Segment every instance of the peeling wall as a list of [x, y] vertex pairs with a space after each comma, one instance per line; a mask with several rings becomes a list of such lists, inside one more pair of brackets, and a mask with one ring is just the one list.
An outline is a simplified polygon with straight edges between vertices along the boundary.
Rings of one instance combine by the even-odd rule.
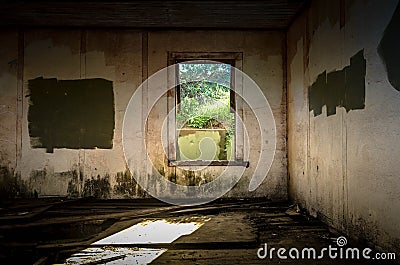
[[[266, 197], [278, 200], [287, 199], [286, 138], [286, 96], [284, 85], [283, 57], [285, 34], [279, 31], [183, 30], [160, 31], [122, 30], [33, 30], [1, 31], [0, 68], [0, 124], [1, 158], [0, 163], [2, 175], [0, 186], [8, 190], [11, 196], [62, 196], [79, 197], [92, 196], [100, 198], [128, 198], [148, 196], [136, 182], [132, 175], [139, 174], [149, 176], [149, 181], [156, 170], [172, 181], [184, 185], [195, 185], [208, 182], [218, 176], [224, 167], [218, 166], [202, 171], [180, 170], [169, 166], [161, 144], [161, 125], [167, 110], [167, 97], [161, 98], [153, 109], [146, 128], [148, 153], [156, 169], [153, 169], [142, 149], [137, 151], [145, 163], [137, 165], [132, 173], [127, 170], [122, 145], [122, 123], [128, 102], [137, 87], [149, 76], [168, 65], [168, 52], [239, 52], [243, 54], [243, 71], [255, 80], [269, 100], [277, 123], [277, 151], [271, 171], [262, 185], [252, 193], [247, 189], [259, 156], [260, 132], [253, 114], [248, 107], [244, 114], [252, 141], [250, 145], [250, 165], [242, 179], [227, 196], [242, 197]], [[142, 97], [142, 108], [147, 108], [153, 91], [147, 91]]]
[[[400, 155], [400, 94], [397, 87], [396, 74], [399, 54], [398, 49], [398, 16], [399, 4], [397, 0], [385, 1], [334, 1], [322, 0], [312, 2], [310, 7], [293, 23], [287, 34], [288, 126], [289, 196], [308, 210], [311, 214], [319, 217], [334, 227], [354, 237], [384, 249], [400, 253], [400, 180], [399, 176], [400, 166], [398, 159]], [[355, 62], [353, 57], [361, 52], [364, 59], [364, 71], [347, 71]], [[355, 81], [346, 86], [346, 81], [353, 78]], [[358, 95], [354, 98], [347, 93]], [[345, 78], [339, 75], [344, 71]], [[394, 38], [393, 27], [396, 31]]]

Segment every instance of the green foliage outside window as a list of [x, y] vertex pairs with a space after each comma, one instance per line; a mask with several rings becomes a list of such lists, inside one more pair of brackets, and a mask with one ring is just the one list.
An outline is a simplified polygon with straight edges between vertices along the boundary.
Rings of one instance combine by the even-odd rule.
[[[230, 65], [224, 64], [179, 64], [180, 88], [180, 105], [176, 116], [178, 128], [186, 127], [203, 129], [224, 128], [227, 130], [227, 141], [229, 141], [234, 133], [234, 114], [230, 109]], [[215, 82], [206, 81], [211, 80]]]
[[235, 131], [235, 116], [230, 107], [231, 66], [227, 64], [203, 64], [183, 63], [179, 64], [180, 98], [180, 102], [176, 116], [177, 125], [178, 129], [185, 128], [212, 129], [226, 129], [225, 148], [225, 154], [231, 145]]

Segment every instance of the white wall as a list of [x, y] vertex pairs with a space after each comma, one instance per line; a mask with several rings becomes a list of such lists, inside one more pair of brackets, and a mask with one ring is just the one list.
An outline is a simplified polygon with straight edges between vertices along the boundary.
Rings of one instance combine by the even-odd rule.
[[[399, 1], [344, 1], [345, 5], [341, 9], [339, 1], [312, 1], [311, 7], [294, 22], [287, 34], [288, 100], [288, 127], [289, 193], [293, 200], [299, 203], [312, 214], [321, 218], [331, 225], [352, 236], [371, 243], [379, 247], [399, 252], [400, 240], [400, 229], [398, 225], [400, 221], [400, 165], [399, 161], [400, 153], [400, 93], [389, 83], [385, 66], [377, 51], [378, 45]], [[362, 49], [366, 63], [365, 90], [365, 108], [347, 111], [343, 106], [337, 106], [335, 115], [327, 115], [325, 106], [321, 115], [315, 115], [314, 111], [309, 111], [309, 87], [315, 82], [318, 75], [325, 71], [330, 72], [339, 71], [350, 65], [350, 58]]]
[[[122, 146], [122, 122], [129, 99], [141, 82], [157, 71], [167, 66], [168, 52], [243, 52], [243, 71], [256, 81], [269, 101], [277, 124], [277, 150], [272, 168], [267, 178], [258, 189], [252, 192], [248, 191], [249, 182], [258, 160], [260, 135], [251, 111], [245, 112], [245, 121], [251, 129], [250, 166], [246, 171], [243, 178], [228, 196], [243, 197], [266, 197], [278, 200], [287, 199], [286, 134], [286, 95], [283, 83], [283, 53], [285, 36], [284, 32], [256, 31], [182, 31], [178, 30], [162, 31], [110, 30], [22, 30], [18, 32], [1, 32], [2, 42], [0, 88], [2, 105], [13, 110], [8, 114], [2, 114], [0, 132], [2, 141], [9, 141], [1, 149], [1, 165], [9, 171], [11, 175], [20, 175], [28, 196], [35, 191], [41, 196], [87, 196], [91, 195], [116, 198], [145, 196], [129, 173], [124, 158]], [[30, 140], [28, 118], [30, 101], [29, 96], [28, 81], [39, 77], [66, 80], [101, 78], [113, 81], [115, 119], [112, 149], [79, 149], [55, 148], [53, 153], [46, 152], [45, 148], [33, 148]], [[166, 157], [162, 154], [160, 134], [161, 122], [167, 110], [166, 105], [167, 100], [164, 96], [151, 114], [148, 130], [149, 155], [155, 159], [154, 163], [167, 177], [171, 174], [175, 174], [178, 182], [185, 184], [187, 173], [168, 166]], [[137, 164], [135, 173], [150, 176], [153, 170], [149, 164]], [[223, 167], [214, 167], [207, 170], [195, 173], [197, 178], [218, 173]], [[16, 102], [17, 91], [22, 94], [20, 117], [17, 119]], [[17, 120], [21, 122], [21, 132], [17, 132]], [[142, 104], [146, 107], [148, 103], [146, 94]], [[18, 138], [22, 143], [20, 149], [16, 148]], [[20, 65], [20, 76], [17, 76], [17, 66]], [[15, 63], [10, 66], [9, 62], [15, 59]], [[18, 42], [21, 48], [18, 56]], [[153, 91], [145, 91], [149, 96]], [[20, 150], [21, 157], [15, 154]], [[17, 80], [20, 84], [17, 90]]]

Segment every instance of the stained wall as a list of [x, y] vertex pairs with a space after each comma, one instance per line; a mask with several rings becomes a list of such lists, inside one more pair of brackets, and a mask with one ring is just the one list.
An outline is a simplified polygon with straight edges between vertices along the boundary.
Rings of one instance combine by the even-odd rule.
[[[249, 165], [240, 181], [227, 196], [240, 197], [265, 197], [278, 200], [287, 199], [286, 124], [286, 95], [284, 83], [283, 57], [285, 44], [285, 33], [280, 31], [182, 30], [145, 31], [141, 30], [80, 30], [22, 29], [1, 32], [1, 98], [1, 125], [0, 129], [2, 180], [0, 186], [8, 192], [3, 196], [56, 196], [112, 198], [128, 198], [148, 196], [135, 181], [132, 174], [148, 175], [150, 185], [159, 185], [150, 181], [156, 170], [169, 179], [182, 185], [195, 185], [214, 178], [223, 170], [224, 166], [217, 166], [201, 171], [179, 169], [169, 166], [167, 157], [162, 149], [161, 136], [162, 123], [168, 110], [167, 96], [162, 97], [152, 109], [146, 126], [142, 127], [144, 117], [137, 118], [138, 129], [146, 132], [147, 153], [138, 148], [137, 153], [144, 161], [135, 165], [132, 173], [128, 170], [123, 152], [122, 129], [124, 116], [129, 100], [139, 85], [150, 76], [168, 65], [168, 54], [172, 52], [201, 52], [242, 53], [242, 70], [256, 82], [270, 103], [277, 126], [277, 149], [272, 167], [267, 177], [258, 189], [249, 193], [249, 183], [258, 162], [261, 138], [257, 120], [249, 107], [244, 108], [244, 121], [252, 140], [246, 149], [250, 154]], [[143, 111], [150, 107], [151, 97], [154, 91], [149, 90], [143, 92], [141, 104]]]
[[400, 96], [398, 85], [399, 55], [398, 48], [399, 40], [397, 31], [399, 27], [399, 1], [347, 1], [312, 1], [311, 5], [292, 25], [287, 33], [288, 135], [288, 151], [289, 193], [291, 198], [311, 213], [344, 233], [382, 248], [399, 251], [400, 230], [398, 224], [400, 220], [400, 186], [398, 157], [400, 157], [400, 120], [399, 116]]

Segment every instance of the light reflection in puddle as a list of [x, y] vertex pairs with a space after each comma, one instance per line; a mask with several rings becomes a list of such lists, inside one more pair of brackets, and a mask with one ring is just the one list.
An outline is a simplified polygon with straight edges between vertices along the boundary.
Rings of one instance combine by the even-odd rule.
[[108, 237], [93, 243], [93, 245], [120, 244], [130, 244], [137, 243], [135, 244], [158, 243], [170, 243], [184, 235], [188, 235], [192, 233], [204, 224], [198, 221], [194, 222], [180, 222], [164, 219], [162, 220], [148, 221], [142, 222]]
[[[85, 249], [80, 252], [73, 255], [66, 260], [64, 264], [149, 264], [168, 249], [137, 248], [131, 247], [120, 247], [122, 244], [131, 244], [171, 243], [182, 236], [191, 234], [203, 225], [207, 221], [211, 218], [199, 217], [191, 217], [189, 218], [183, 218], [155, 220], [147, 220], [134, 225], [126, 229], [93, 243], [92, 246], [101, 245], [103, 246], [89, 248]], [[112, 245], [120, 245], [117, 247], [112, 247]]]
[[131, 264], [148, 264], [159, 256], [167, 250], [165, 249], [158, 249], [136, 248], [114, 247], [103, 247], [99, 248], [88, 248], [74, 255], [66, 260], [65, 264], [69, 264], [73, 265], [78, 264], [82, 265], [87, 264], [103, 264], [112, 265]]

